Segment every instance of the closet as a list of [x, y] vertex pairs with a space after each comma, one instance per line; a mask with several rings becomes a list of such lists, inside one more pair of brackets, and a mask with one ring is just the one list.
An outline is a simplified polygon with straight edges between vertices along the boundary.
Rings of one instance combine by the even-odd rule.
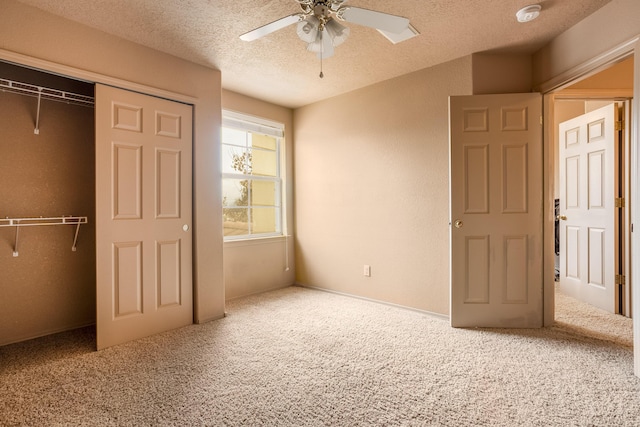
[[96, 323], [95, 152], [94, 85], [0, 61], [0, 346]]

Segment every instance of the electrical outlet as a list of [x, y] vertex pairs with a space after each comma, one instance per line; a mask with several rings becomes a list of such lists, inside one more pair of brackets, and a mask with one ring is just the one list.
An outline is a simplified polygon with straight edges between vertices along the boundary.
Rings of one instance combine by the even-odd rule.
[[371, 276], [371, 266], [369, 265], [364, 265], [364, 269], [363, 272], [364, 276], [369, 277]]

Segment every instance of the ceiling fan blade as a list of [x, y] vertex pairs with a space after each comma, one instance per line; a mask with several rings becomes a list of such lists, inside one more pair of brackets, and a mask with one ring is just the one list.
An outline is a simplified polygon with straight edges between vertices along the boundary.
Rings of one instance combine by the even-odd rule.
[[290, 25], [298, 22], [303, 19], [305, 15], [297, 13], [287, 16], [265, 25], [243, 34], [240, 37], [241, 40], [248, 41], [252, 41], [260, 38]]
[[409, 27], [409, 19], [404, 17], [393, 15], [371, 10], [356, 7], [344, 6], [338, 11], [338, 17], [348, 22], [357, 24], [393, 33], [401, 33]]

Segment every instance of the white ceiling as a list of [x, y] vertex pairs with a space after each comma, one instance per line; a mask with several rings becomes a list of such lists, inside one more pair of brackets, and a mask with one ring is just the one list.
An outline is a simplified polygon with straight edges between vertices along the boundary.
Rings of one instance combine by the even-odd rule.
[[543, 12], [537, 20], [522, 25], [516, 21], [515, 12], [536, 0], [350, 0], [346, 4], [407, 17], [421, 34], [413, 39], [394, 45], [373, 29], [348, 23], [352, 33], [345, 43], [337, 47], [335, 55], [323, 62], [324, 78], [319, 79], [320, 64], [315, 54], [307, 52], [305, 44], [297, 38], [294, 25], [252, 42], [240, 41], [238, 35], [300, 10], [296, 0], [20, 0], [24, 3], [137, 43], [201, 64], [221, 70], [224, 88], [278, 104], [294, 108], [477, 52], [518, 53], [533, 53], [554, 37], [612, 0], [539, 0]]

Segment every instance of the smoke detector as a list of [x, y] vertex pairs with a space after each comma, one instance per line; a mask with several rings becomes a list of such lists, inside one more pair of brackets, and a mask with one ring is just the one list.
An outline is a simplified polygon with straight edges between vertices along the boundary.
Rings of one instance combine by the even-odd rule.
[[528, 22], [534, 20], [539, 16], [541, 9], [541, 5], [529, 5], [519, 10], [516, 14], [517, 20], [522, 23]]

